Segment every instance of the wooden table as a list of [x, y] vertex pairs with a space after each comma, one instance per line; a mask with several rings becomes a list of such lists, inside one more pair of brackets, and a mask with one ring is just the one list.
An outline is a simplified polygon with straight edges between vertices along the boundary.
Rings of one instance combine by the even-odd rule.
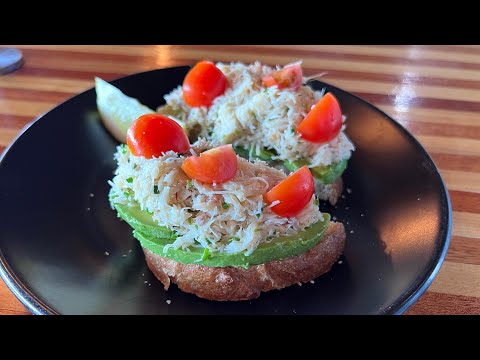
[[[328, 70], [328, 82], [353, 93], [374, 104], [405, 126], [426, 148], [440, 169], [449, 189], [453, 208], [453, 229], [450, 247], [440, 272], [426, 293], [409, 309], [408, 314], [480, 314], [480, 46], [267, 46], [210, 46], [16, 46], [24, 52], [25, 64], [20, 70], [0, 78], [0, 154], [13, 139], [21, 128], [34, 118], [67, 99], [93, 86], [93, 77], [98, 76], [108, 80], [143, 71], [164, 67], [191, 64], [200, 59], [252, 61], [257, 60], [272, 64], [283, 64], [303, 58], [306, 76]], [[0, 314], [29, 314], [26, 309], [0, 280]]]

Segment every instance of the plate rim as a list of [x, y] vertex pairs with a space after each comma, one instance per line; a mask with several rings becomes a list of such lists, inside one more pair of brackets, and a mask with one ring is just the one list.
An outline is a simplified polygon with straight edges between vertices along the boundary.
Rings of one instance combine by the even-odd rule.
[[[451, 241], [452, 221], [452, 210], [451, 201], [448, 189], [437, 165], [422, 144], [418, 141], [416, 137], [408, 131], [405, 127], [392, 117], [366, 100], [356, 95], [328, 83], [316, 80], [318, 82], [326, 84], [337, 91], [344, 93], [353, 97], [369, 106], [373, 110], [389, 120], [405, 135], [414, 142], [417, 147], [422, 151], [424, 155], [434, 166], [435, 171], [439, 178], [442, 186], [442, 193], [445, 197], [447, 208], [447, 228], [445, 234], [445, 242], [440, 254], [437, 259], [432, 258], [428, 264], [426, 274], [429, 274], [411, 291], [405, 293], [391, 305], [391, 308], [398, 306], [391, 314], [397, 315], [401, 315], [413, 305], [426, 291], [437, 275], [445, 259]], [[382, 314], [389, 314], [388, 309]]]
[[[427, 267], [425, 277], [409, 291], [405, 292], [386, 309], [382, 309], [378, 314], [389, 315], [401, 315], [413, 305], [425, 292], [434, 280], [443, 264], [450, 244], [452, 227], [452, 207], [448, 189], [437, 165], [423, 146], [405, 127], [392, 117], [368, 101], [352, 93], [320, 80], [311, 80], [306, 83], [317, 83], [321, 85], [326, 85], [332, 89], [343, 94], [354, 98], [382, 116], [392, 123], [408, 138], [413, 142], [416, 147], [422, 151], [424, 156], [434, 165], [434, 169], [439, 178], [447, 206], [447, 228], [445, 232], [445, 237], [440, 239], [444, 243], [439, 255], [436, 249], [435, 256], [431, 258]], [[24, 306], [34, 315], [60, 315], [60, 313], [50, 307], [41, 300], [18, 278], [9, 265], [0, 248], [0, 276], [3, 280], [9, 289]], [[4, 150], [0, 157], [0, 165], [9, 151], [26, 132], [41, 119], [57, 108], [61, 106], [75, 98], [95, 89], [95, 85], [79, 93], [75, 94], [37, 117], [23, 127], [12, 141]], [[190, 68], [194, 65], [182, 65], [176, 66], [153, 69], [122, 76], [109, 81], [110, 84], [131, 77], [154, 72], [170, 71], [176, 69], [183, 69]]]
[[[1, 248], [0, 249], [0, 276], [8, 288], [23, 305], [34, 315], [48, 315], [59, 314], [43, 302], [20, 281], [17, 276], [10, 267], [5, 257]], [[0, 165], [10, 149], [24, 133], [45, 115], [55, 108], [70, 100], [70, 98], [65, 101], [32, 120], [24, 126], [0, 155]]]

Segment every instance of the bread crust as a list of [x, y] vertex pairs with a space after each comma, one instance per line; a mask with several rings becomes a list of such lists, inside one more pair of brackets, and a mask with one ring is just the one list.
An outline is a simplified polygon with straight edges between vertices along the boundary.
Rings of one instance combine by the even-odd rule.
[[332, 206], [336, 204], [342, 193], [343, 189], [343, 181], [341, 177], [339, 177], [335, 182], [331, 184], [325, 185], [321, 183], [317, 180], [315, 180], [315, 193], [320, 200], [329, 201]]
[[281, 260], [276, 260], [263, 264], [251, 266], [247, 269], [239, 267], [209, 267], [201, 265], [183, 264], [156, 254], [145, 248], [143, 249], [148, 266], [167, 291], [172, 281], [177, 284], [182, 291], [195, 294], [202, 298], [219, 301], [230, 301], [249, 300], [259, 297], [261, 293], [275, 289], [281, 289], [297, 283], [308, 282], [329, 271], [343, 252], [346, 236], [343, 224], [332, 221], [324, 234], [324, 239], [311, 249], [302, 254]]

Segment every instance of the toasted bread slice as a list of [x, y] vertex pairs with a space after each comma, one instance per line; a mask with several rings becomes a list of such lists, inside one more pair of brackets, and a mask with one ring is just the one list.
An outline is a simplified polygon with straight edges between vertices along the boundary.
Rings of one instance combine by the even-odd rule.
[[329, 201], [332, 206], [336, 204], [342, 193], [343, 189], [343, 182], [341, 177], [338, 178], [334, 183], [326, 185], [323, 184], [318, 181], [315, 181], [315, 193], [320, 200]]
[[220, 301], [230, 301], [249, 300], [259, 297], [261, 293], [275, 289], [281, 289], [297, 283], [308, 282], [329, 271], [343, 252], [346, 236], [343, 224], [331, 222], [321, 241], [314, 247], [302, 254], [281, 260], [276, 260], [263, 264], [252, 266], [246, 269], [239, 267], [211, 267], [190, 264], [186, 265], [153, 253], [149, 250], [144, 248], [147, 265], [167, 291], [172, 281], [177, 284], [182, 291], [195, 294], [202, 298]]

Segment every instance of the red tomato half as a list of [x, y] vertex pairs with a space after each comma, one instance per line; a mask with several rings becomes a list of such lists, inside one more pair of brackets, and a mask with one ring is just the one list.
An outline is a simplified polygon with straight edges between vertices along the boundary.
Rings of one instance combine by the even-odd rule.
[[171, 150], [179, 153], [183, 153], [189, 151], [190, 145], [187, 135], [179, 124], [173, 120], [163, 115], [157, 114], [148, 114], [140, 116], [136, 121], [134, 121], [127, 132], [127, 145], [134, 156], [141, 156], [146, 158], [159, 157], [164, 153]]
[[303, 75], [301, 66], [301, 62], [294, 62], [296, 63], [289, 64], [285, 66], [281, 69], [273, 72], [269, 75], [262, 78], [263, 86], [268, 87], [276, 85], [278, 89], [291, 88], [294, 90], [298, 90], [302, 86], [303, 80]]
[[292, 217], [298, 214], [310, 201], [314, 192], [314, 181], [311, 173], [307, 166], [304, 166], [299, 169], [280, 182], [264, 195], [264, 201], [270, 204], [277, 200], [281, 202], [272, 207], [272, 211], [278, 215], [286, 217]]
[[216, 67], [214, 63], [207, 61], [202, 61], [198, 63], [189, 71], [184, 80], [182, 88], [184, 101], [191, 107], [210, 106], [215, 98], [221, 95], [225, 92], [228, 83], [226, 78], [222, 72]]
[[182, 169], [188, 176], [201, 182], [210, 184], [214, 183], [219, 184], [230, 180], [234, 178], [237, 171], [238, 161], [237, 156], [231, 144], [227, 145], [222, 145], [204, 152], [199, 155], [201, 156], [191, 156], [185, 159], [182, 165]]
[[339, 104], [336, 98], [330, 93], [326, 93], [302, 121], [296, 130], [301, 136], [305, 140], [316, 143], [323, 143], [328, 142], [335, 138], [340, 132], [342, 125], [342, 112]]

